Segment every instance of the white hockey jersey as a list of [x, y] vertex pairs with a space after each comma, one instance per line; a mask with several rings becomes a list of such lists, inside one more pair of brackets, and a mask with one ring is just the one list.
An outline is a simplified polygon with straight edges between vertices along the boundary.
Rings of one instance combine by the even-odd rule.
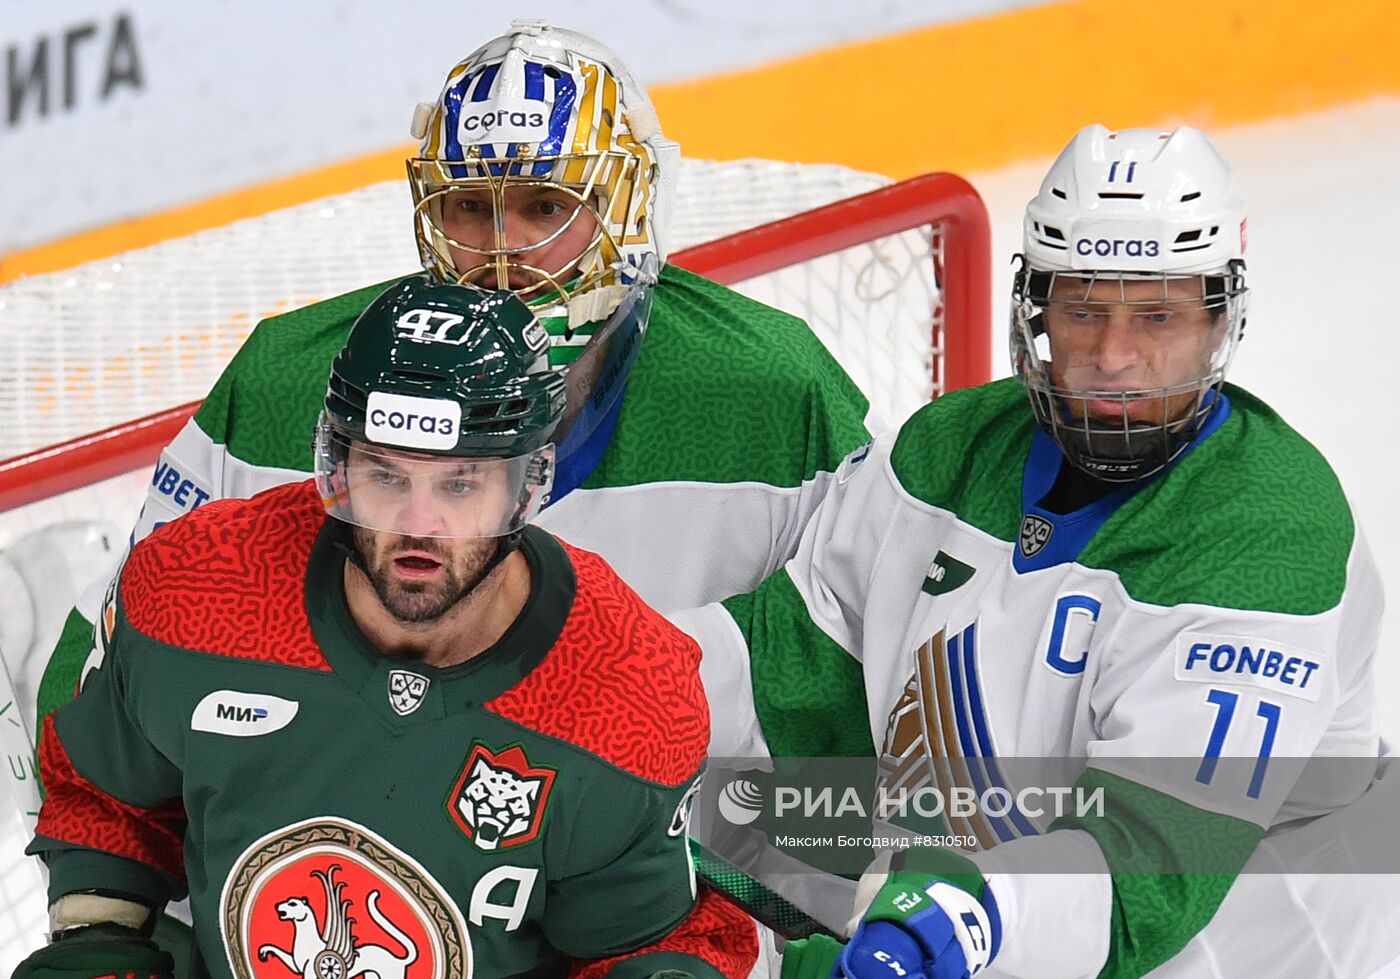
[[[946, 820], [946, 831], [975, 837], [974, 857], [991, 881], [1005, 924], [1004, 945], [989, 974], [1046, 977], [1143, 975], [1163, 963], [1161, 975], [1238, 975], [1202, 948], [1221, 923], [1202, 931], [1267, 829], [1329, 813], [1361, 796], [1372, 778], [1378, 746], [1372, 673], [1382, 599], [1379, 577], [1334, 475], [1319, 454], [1258, 400], [1233, 386], [1196, 445], [1160, 477], [1062, 515], [1038, 506], [1055, 481], [1063, 456], [1035, 424], [1019, 383], [1011, 379], [943, 397], [844, 462], [791, 562], [755, 593], [672, 618], [701, 640], [711, 704], [748, 703], [731, 693], [751, 685], [756, 712], [716, 713], [712, 754], [785, 756], [849, 753], [855, 716], [863, 716], [887, 786], [1021, 790], [1022, 759], [1068, 759], [1075, 787], [1105, 800], [1098, 814], [981, 810]], [[1279, 907], [1280, 876], [1248, 876], [1235, 884], [1231, 942], [1267, 942], [1268, 907]], [[1303, 759], [1361, 758], [1349, 766], [1299, 778]], [[1051, 857], [1081, 873], [1042, 873]], [[1356, 931], [1330, 941], [1369, 941]]]

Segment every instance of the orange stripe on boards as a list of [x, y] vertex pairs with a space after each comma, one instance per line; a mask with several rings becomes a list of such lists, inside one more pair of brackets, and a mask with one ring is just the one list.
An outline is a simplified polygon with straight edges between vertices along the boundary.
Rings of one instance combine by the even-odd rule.
[[835, 162], [901, 179], [935, 169], [964, 173], [1055, 153], [1081, 126], [1098, 121], [1115, 128], [1188, 122], [1208, 128], [1303, 112], [1400, 89], [1400, 8], [1391, 0], [1238, 0], [1077, 0], [1026, 8], [816, 52], [718, 77], [655, 87], [652, 94], [664, 127], [688, 156], [727, 159], [749, 156], [803, 162]]
[[404, 220], [410, 221], [411, 205], [405, 173], [405, 160], [417, 153], [416, 144], [405, 145], [170, 209], [108, 225], [0, 257], [0, 284], [25, 276], [57, 271], [103, 258], [335, 194], [346, 193], [380, 181], [398, 179], [405, 181]]
[[[1209, 128], [1311, 111], [1400, 89], [1400, 10], [1394, 0], [1335, 0], [1321, 8], [1315, 0], [1068, 0], [841, 46], [726, 75], [651, 88], [664, 129], [690, 157], [721, 159], [755, 157], [798, 162], [833, 162], [902, 179], [937, 169], [965, 173], [1055, 153], [1083, 125], [1097, 121], [1113, 127], [1190, 123]], [[383, 180], [404, 178], [403, 160], [417, 151], [407, 145], [186, 206], [119, 223], [0, 257], [0, 284], [26, 274], [49, 272]]]

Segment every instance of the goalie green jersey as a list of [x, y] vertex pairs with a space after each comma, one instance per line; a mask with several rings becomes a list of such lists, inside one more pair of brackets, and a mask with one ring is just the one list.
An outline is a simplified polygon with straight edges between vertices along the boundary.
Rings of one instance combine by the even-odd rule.
[[446, 670], [381, 655], [355, 625], [344, 595], [344, 526], [327, 518], [310, 481], [215, 505], [160, 530], [135, 547], [103, 608], [100, 652], [79, 696], [49, 716], [40, 754], [48, 793], [32, 847], [50, 866], [50, 896], [94, 890], [131, 894], [157, 904], [188, 890], [199, 957], [194, 974], [221, 978], [296, 975], [467, 979], [472, 976], [647, 976], [667, 969], [698, 977], [746, 976], [758, 948], [752, 922], [735, 907], [697, 888], [686, 841], [690, 812], [707, 746], [708, 718], [694, 643], [642, 603], [601, 560], [531, 527], [521, 542], [533, 585], [522, 611], [492, 648]]
[[[866, 400], [804, 322], [689, 272], [668, 265], [655, 290], [651, 316], [608, 448], [582, 485], [548, 508], [537, 523], [569, 542], [601, 554], [650, 605], [663, 611], [699, 606], [754, 587], [792, 555], [802, 528], [839, 460], [865, 438]], [[323, 402], [330, 365], [359, 313], [391, 283], [382, 283], [261, 322], [236, 355], [193, 419], [160, 456], [133, 539], [211, 500], [250, 495], [310, 474], [312, 431]], [[91, 626], [105, 581], [90, 590], [69, 620], [47, 670], [39, 696], [41, 714], [69, 698], [93, 645]]]

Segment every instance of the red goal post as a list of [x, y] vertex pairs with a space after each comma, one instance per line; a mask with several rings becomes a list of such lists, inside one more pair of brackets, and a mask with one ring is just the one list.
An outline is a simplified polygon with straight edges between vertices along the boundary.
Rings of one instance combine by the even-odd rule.
[[[8, 794], [18, 808], [0, 812], [0, 965], [9, 966], [42, 939], [47, 903], [36, 863], [21, 855], [38, 799], [23, 762], [33, 754], [19, 717], [32, 724], [35, 691], [59, 627], [83, 582], [65, 580], [118, 547], [146, 495], [151, 464], [198, 407], [156, 408], [202, 395], [258, 319], [409, 271], [417, 263], [401, 182], [384, 183], [45, 276], [35, 276], [0, 287], [0, 331], [7, 355], [0, 359], [0, 458], [0, 522], [0, 571], [11, 569], [6, 598], [35, 605], [27, 640], [0, 651], [13, 682], [0, 697], [8, 775], [0, 778], [0, 811]], [[986, 381], [991, 371], [990, 233], [987, 213], [972, 186], [956, 176], [936, 173], [891, 185], [886, 178], [827, 165], [807, 166], [760, 161], [681, 161], [671, 261], [805, 318], [889, 423], [940, 392]], [[316, 245], [330, 240], [339, 263], [327, 267]], [[14, 617], [5, 617], [0, 636], [16, 636]], [[72, 561], [53, 561], [71, 547]]]
[[[988, 215], [978, 193], [963, 177], [936, 172], [887, 186], [677, 252], [669, 261], [725, 284], [739, 283], [904, 232], [928, 227], [933, 278], [938, 290], [929, 327], [930, 371], [927, 396], [988, 381], [991, 375], [991, 247]], [[0, 514], [152, 463], [199, 406], [191, 402], [11, 458], [0, 462]]]

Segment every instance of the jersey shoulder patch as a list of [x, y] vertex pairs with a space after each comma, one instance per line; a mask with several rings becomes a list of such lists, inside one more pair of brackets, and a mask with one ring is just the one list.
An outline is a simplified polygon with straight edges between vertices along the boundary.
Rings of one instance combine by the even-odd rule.
[[564, 544], [578, 579], [574, 601], [556, 644], [524, 680], [487, 704], [492, 711], [547, 736], [569, 742], [642, 779], [676, 787], [692, 777], [703, 761], [708, 747], [709, 713], [699, 675], [699, 649], [693, 640], [644, 603], [600, 556]]
[[222, 655], [279, 662], [305, 668], [330, 670], [311, 632], [304, 599], [305, 574], [312, 545], [326, 517], [311, 480], [274, 488], [247, 500], [217, 500], [161, 527], [134, 547], [120, 576], [121, 604], [125, 619], [140, 633], [171, 646]]

